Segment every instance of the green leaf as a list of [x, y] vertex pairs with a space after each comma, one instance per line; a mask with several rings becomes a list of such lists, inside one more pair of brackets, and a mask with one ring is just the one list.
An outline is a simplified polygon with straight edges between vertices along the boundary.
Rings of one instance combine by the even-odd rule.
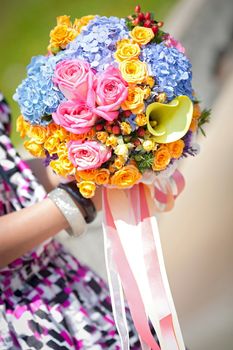
[[210, 120], [211, 110], [209, 109], [204, 109], [201, 114], [201, 115], [198, 120], [198, 127], [203, 135], [206, 136], [206, 134], [203, 128], [203, 125], [210, 122]]

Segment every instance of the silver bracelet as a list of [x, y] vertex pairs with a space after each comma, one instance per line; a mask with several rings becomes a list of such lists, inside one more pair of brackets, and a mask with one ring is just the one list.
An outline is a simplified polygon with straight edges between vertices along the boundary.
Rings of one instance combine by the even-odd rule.
[[71, 236], [79, 236], [85, 232], [86, 230], [87, 225], [85, 220], [81, 212], [73, 200], [68, 193], [64, 190], [60, 188], [57, 188], [48, 193], [48, 198], [50, 198], [58, 208], [64, 216], [69, 224], [70, 228], [66, 229], [67, 233]]

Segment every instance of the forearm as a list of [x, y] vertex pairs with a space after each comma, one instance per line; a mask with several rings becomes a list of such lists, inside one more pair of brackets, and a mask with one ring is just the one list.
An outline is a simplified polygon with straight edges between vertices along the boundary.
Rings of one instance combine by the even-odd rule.
[[0, 217], [0, 268], [4, 267], [15, 259], [21, 256], [32, 249], [39, 244], [58, 233], [59, 231], [68, 227], [68, 223], [63, 215], [53, 202], [49, 199], [46, 199], [32, 206], [10, 214]]

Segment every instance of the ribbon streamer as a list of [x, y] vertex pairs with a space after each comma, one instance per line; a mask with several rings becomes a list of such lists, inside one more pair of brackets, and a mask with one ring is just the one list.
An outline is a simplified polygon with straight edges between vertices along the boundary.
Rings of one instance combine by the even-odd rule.
[[[114, 316], [121, 341], [122, 350], [129, 350], [129, 340], [124, 308], [124, 304], [121, 283], [131, 312], [134, 324], [139, 336], [143, 350], [184, 350], [185, 348], [169, 286], [164, 264], [162, 251], [155, 213], [169, 210], [173, 207], [175, 199], [184, 188], [184, 180], [181, 174], [176, 170], [171, 178], [163, 183], [156, 178], [156, 182], [149, 187], [142, 184], [136, 185], [127, 190], [112, 189], [104, 188], [103, 193], [104, 222], [103, 226], [105, 241], [105, 254]], [[160, 347], [151, 332], [148, 321], [151, 321], [159, 340]]]

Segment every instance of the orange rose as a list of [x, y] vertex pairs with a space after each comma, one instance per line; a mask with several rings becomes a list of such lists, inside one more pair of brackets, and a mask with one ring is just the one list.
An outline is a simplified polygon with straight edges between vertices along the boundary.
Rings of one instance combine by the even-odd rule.
[[154, 171], [160, 171], [165, 169], [170, 162], [171, 158], [170, 153], [167, 147], [166, 146], [162, 146], [155, 152], [155, 156], [154, 161], [152, 167]]
[[123, 103], [121, 106], [123, 110], [130, 110], [135, 114], [143, 112], [144, 108], [144, 90], [137, 86], [133, 88], [129, 87], [128, 90], [128, 94], [127, 98]]
[[189, 130], [194, 133], [195, 132], [197, 131], [198, 125], [198, 120], [195, 118], [193, 118], [190, 125]]
[[90, 169], [88, 170], [84, 170], [76, 171], [76, 172], [75, 176], [77, 180], [80, 178], [84, 180], [94, 180], [95, 176], [97, 172], [98, 171], [94, 169]]
[[60, 129], [60, 125], [59, 127], [58, 125], [54, 123], [50, 123], [47, 127], [47, 134], [48, 136], [53, 135], [56, 131]]
[[127, 165], [121, 169], [115, 172], [115, 173], [111, 178], [111, 184], [117, 187], [122, 188], [127, 188], [132, 186], [141, 179], [142, 175], [139, 171], [137, 167], [133, 165]]
[[181, 139], [167, 144], [165, 145], [167, 146], [171, 156], [171, 158], [180, 158], [181, 154], [182, 155], [185, 144], [183, 140]]
[[71, 19], [70, 21], [70, 16], [64, 15], [62, 16], [58, 16], [57, 19], [57, 25], [66, 25], [70, 27], [72, 26]]
[[94, 181], [95, 181], [97, 185], [105, 185], [109, 183], [110, 171], [107, 169], [103, 168], [99, 170], [98, 170], [95, 176]]
[[73, 40], [74, 40], [77, 35], [78, 34], [76, 30], [71, 27], [70, 27], [65, 24], [60, 24], [55, 27], [55, 28], [51, 30], [50, 35], [50, 41], [49, 50], [51, 50], [53, 52], [60, 49], [64, 49], [67, 45], [69, 43]]
[[95, 193], [96, 187], [95, 183], [91, 181], [83, 181], [77, 184], [77, 185], [79, 189], [81, 194], [86, 198], [91, 198], [93, 197]]
[[198, 119], [201, 115], [201, 111], [200, 107], [198, 103], [194, 103], [193, 108], [193, 118], [194, 118]]

